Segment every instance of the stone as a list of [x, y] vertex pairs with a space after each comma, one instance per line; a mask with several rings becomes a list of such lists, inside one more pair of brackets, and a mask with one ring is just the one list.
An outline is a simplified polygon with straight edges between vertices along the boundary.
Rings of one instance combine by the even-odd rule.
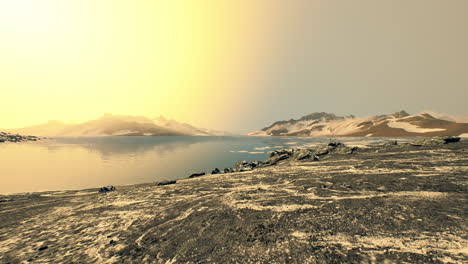
[[191, 174], [189, 177], [189, 178], [193, 178], [203, 176], [205, 175], [205, 172], [198, 172]]
[[377, 191], [382, 192], [386, 191], [387, 188], [385, 186], [381, 186], [377, 188]]
[[410, 145], [415, 146], [430, 146], [441, 145], [445, 144], [454, 143], [460, 141], [460, 137], [447, 136], [443, 136], [441, 137], [436, 137], [421, 139], [410, 143]]
[[270, 157], [272, 157], [286, 154], [287, 155], [291, 155], [293, 154], [293, 150], [291, 149], [285, 149], [281, 150], [277, 150], [273, 151], [270, 153]]
[[321, 156], [326, 155], [330, 153], [330, 148], [331, 150], [330, 146], [326, 145], [321, 145], [323, 146], [320, 146], [314, 149], [311, 149], [311, 151], [315, 154], [313, 155]]
[[311, 153], [309, 150], [305, 149], [299, 149], [295, 151], [293, 157], [296, 160], [301, 160], [305, 159], [310, 158], [312, 154]]
[[382, 144], [380, 145], [384, 147], [387, 146], [394, 146], [398, 145], [398, 142], [395, 140], [391, 141], [389, 141]]
[[225, 168], [224, 171], [224, 173], [230, 173], [234, 172], [234, 169], [232, 168]]
[[259, 161], [254, 161], [250, 163], [249, 162], [249, 166], [253, 168], [255, 168], [259, 167], [263, 165], [263, 162]]
[[156, 185], [160, 186], [167, 185], [176, 184], [176, 181], [174, 180], [170, 180], [166, 181], [160, 182]]
[[343, 154], [351, 154], [355, 152], [358, 148], [359, 147], [349, 147], [342, 145], [338, 147], [333, 150], [334, 153]]
[[42, 251], [48, 248], [48, 247], [49, 246], [45, 245], [40, 247], [39, 246], [38, 251]]
[[256, 161], [250, 162], [250, 163], [244, 160], [243, 161], [237, 162], [235, 166], [235, 171], [240, 172], [246, 171], [250, 171], [264, 164], [262, 163], [264, 162]]
[[249, 166], [246, 167], [241, 167], [239, 170], [239, 172], [251, 171], [254, 169]]
[[235, 171], [242, 171], [240, 170], [249, 164], [246, 160], [245, 160], [241, 161], [240, 161], [235, 164]]
[[213, 174], [219, 174], [222, 172], [217, 168], [216, 168], [210, 173]]
[[104, 186], [106, 187], [101, 187], [99, 191], [100, 193], [104, 193], [112, 191], [114, 191], [117, 189], [113, 186]]
[[267, 161], [266, 159], [265, 164], [270, 165], [274, 165], [278, 163], [278, 162], [289, 158], [290, 156], [290, 154], [280, 154], [282, 155], [277, 155], [270, 157]]

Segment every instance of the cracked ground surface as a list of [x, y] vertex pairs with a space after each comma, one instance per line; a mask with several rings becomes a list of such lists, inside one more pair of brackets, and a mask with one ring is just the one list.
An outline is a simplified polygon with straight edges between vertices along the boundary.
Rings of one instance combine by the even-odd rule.
[[66, 191], [0, 196], [0, 263], [417, 263], [468, 263], [468, 257], [468, 180], [468, 142], [462, 142], [432, 147], [397, 146], [364, 148], [353, 154], [332, 156], [320, 161], [308, 162], [284, 162], [278, 165], [247, 172], [204, 176], [199, 178], [178, 180], [176, 184], [163, 186], [152, 184], [119, 187], [113, 192], [98, 194], [96, 190]]

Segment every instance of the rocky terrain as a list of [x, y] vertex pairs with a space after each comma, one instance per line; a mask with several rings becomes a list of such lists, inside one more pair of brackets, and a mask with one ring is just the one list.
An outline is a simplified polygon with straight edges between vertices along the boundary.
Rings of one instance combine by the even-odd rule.
[[0, 132], [0, 143], [9, 142], [16, 142], [33, 141], [37, 141], [41, 138], [39, 138], [35, 136], [26, 136], [17, 134], [13, 134], [2, 132]]
[[77, 124], [68, 124], [57, 121], [50, 121], [47, 123], [23, 128], [4, 130], [10, 132], [15, 133], [32, 134], [40, 136], [59, 137], [86, 137], [109, 136], [217, 136], [228, 135], [228, 133], [201, 128], [196, 127], [189, 124], [179, 122], [161, 117], [153, 119], [141, 116], [123, 116], [119, 115], [105, 114], [100, 118]]
[[393, 142], [359, 149], [336, 142], [310, 149], [275, 150], [265, 162], [238, 162], [235, 169], [214, 170], [215, 174], [207, 175], [200, 174], [189, 178], [175, 181], [131, 186], [104, 187], [91, 190], [48, 192], [0, 196], [0, 263], [467, 263], [468, 259], [468, 151], [468, 141], [448, 137], [422, 140], [408, 144]]
[[428, 113], [424, 113], [415, 115], [411, 115], [404, 111], [400, 111], [389, 115], [385, 115], [366, 117], [361, 117], [349, 116], [343, 117], [328, 113], [315, 113], [304, 116], [297, 120], [293, 119], [286, 121], [278, 121], [269, 126], [262, 129], [249, 133], [250, 136], [305, 136], [326, 137], [330, 136], [389, 137], [428, 137], [454, 135], [459, 136], [468, 136], [468, 123], [464, 120], [458, 121], [447, 116], [436, 117]]

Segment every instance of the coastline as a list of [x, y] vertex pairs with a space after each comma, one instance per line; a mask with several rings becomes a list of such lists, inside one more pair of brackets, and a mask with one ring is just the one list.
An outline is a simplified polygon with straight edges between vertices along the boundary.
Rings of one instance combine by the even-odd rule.
[[258, 168], [250, 171], [211, 175], [179, 180], [174, 184], [159, 187], [156, 183], [117, 187], [116, 191], [99, 194], [96, 189], [35, 193], [0, 196], [0, 259], [1, 263], [40, 262], [67, 263], [71, 262], [102, 263], [194, 263], [204, 262], [219, 263], [264, 263], [377, 262], [456, 263], [468, 260], [466, 233], [466, 210], [468, 143], [464, 140], [456, 143], [431, 146], [374, 146], [349, 154], [338, 154], [316, 161], [280, 161], [277, 165]]

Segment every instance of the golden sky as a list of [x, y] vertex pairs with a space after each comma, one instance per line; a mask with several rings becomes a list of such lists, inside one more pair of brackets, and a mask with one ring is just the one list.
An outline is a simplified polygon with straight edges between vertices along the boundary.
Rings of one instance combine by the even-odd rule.
[[244, 71], [240, 65], [247, 59], [249, 64], [255, 64], [255, 56], [245, 57], [247, 48], [249, 54], [261, 53], [260, 47], [255, 47], [256, 39], [264, 37], [249, 23], [257, 19], [259, 24], [266, 20], [261, 13], [257, 13], [254, 4], [236, 4], [232, 1], [212, 1], [102, 0], [0, 0], [0, 51], [1, 127], [6, 128], [28, 125], [49, 120], [82, 121], [96, 118], [104, 113], [153, 116], [164, 115], [180, 120], [201, 123], [201, 119], [214, 119], [222, 113], [213, 110], [236, 94], [247, 92], [242, 86], [228, 87], [229, 79], [238, 80], [238, 73]]
[[468, 15], [468, 0], [412, 0], [377, 1], [373, 0], [340, 1], [334, 0], [167, 0], [0, 0], [0, 128], [14, 128], [56, 120], [80, 122], [97, 118], [104, 113], [129, 115], [164, 116], [203, 127], [243, 132], [262, 127], [273, 121], [299, 117], [310, 112], [325, 111], [343, 115], [365, 115], [389, 113], [403, 109], [413, 113], [428, 109], [460, 115], [468, 115], [466, 100], [468, 96]]

